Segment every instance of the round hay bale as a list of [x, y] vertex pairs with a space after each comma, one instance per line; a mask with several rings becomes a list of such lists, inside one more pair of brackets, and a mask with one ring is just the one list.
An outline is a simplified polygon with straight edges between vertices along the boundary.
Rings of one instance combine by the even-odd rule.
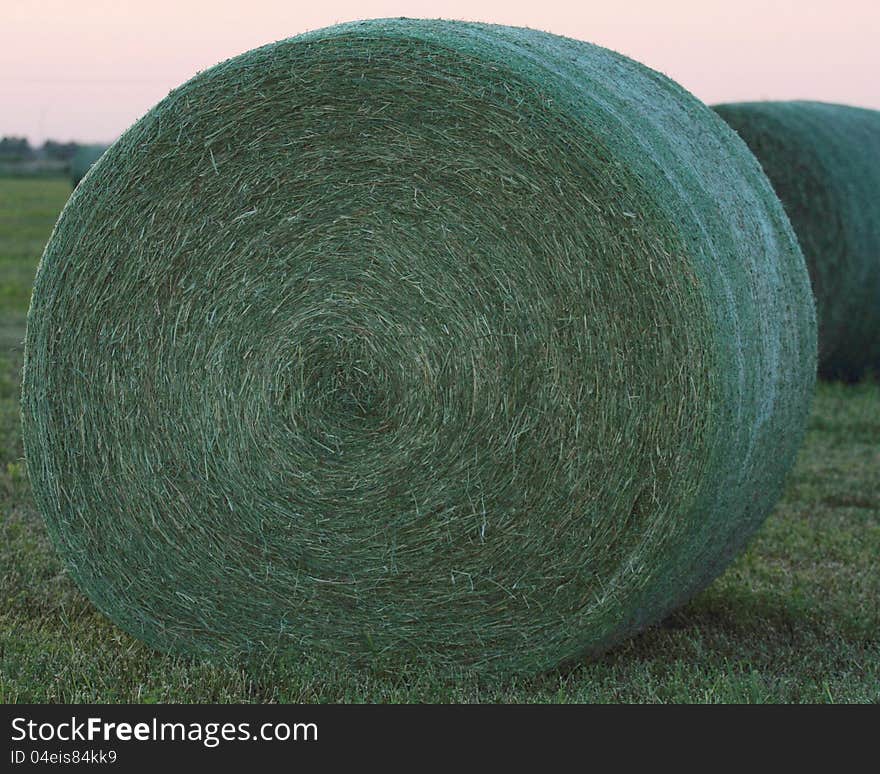
[[96, 145], [83, 145], [78, 148], [75, 153], [70, 162], [70, 174], [72, 186], [75, 188], [84, 177], [89, 170], [97, 161], [106, 149], [106, 146]]
[[23, 393], [24, 434], [33, 489], [52, 536], [82, 588], [120, 626], [159, 649], [192, 654], [238, 654], [269, 649], [489, 672], [535, 672], [604, 648], [660, 618], [709, 582], [745, 544], [772, 507], [801, 438], [815, 371], [814, 311], [803, 259], [782, 208], [752, 154], [717, 116], [670, 80], [603, 48], [528, 30], [453, 22], [396, 20], [343, 24], [251, 51], [196, 76], [165, 99], [113, 145], [70, 199], [41, 262], [29, 315]]
[[819, 370], [824, 377], [856, 380], [869, 370], [880, 373], [880, 168], [880, 111], [816, 102], [757, 102], [714, 106], [717, 113], [735, 129], [757, 157], [784, 205], [805, 256], [815, 296], [819, 323]]

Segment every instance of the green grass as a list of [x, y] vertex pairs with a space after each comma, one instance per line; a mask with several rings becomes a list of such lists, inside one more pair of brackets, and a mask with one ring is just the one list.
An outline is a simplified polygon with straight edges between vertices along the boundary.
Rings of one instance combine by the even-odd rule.
[[880, 690], [880, 385], [820, 385], [806, 442], [783, 499], [747, 553], [704, 593], [669, 619], [597, 661], [530, 680], [489, 684], [471, 680], [449, 683], [428, 672], [382, 673], [347, 669], [313, 659], [306, 661], [268, 661], [248, 665], [214, 664], [163, 656], [134, 641], [97, 612], [69, 579], [53, 551], [32, 500], [24, 466], [18, 418], [18, 394], [25, 315], [32, 276], [43, 245], [70, 189], [67, 180], [0, 180], [0, 702], [306, 701], [739, 702], [879, 702]]

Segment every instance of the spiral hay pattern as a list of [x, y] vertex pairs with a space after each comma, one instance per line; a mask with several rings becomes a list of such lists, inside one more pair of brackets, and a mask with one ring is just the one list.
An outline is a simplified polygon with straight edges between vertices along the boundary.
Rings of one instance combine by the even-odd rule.
[[814, 314], [805, 267], [784, 213], [754, 157], [718, 117], [666, 78], [608, 50], [534, 31], [474, 24], [396, 20], [342, 25], [266, 46], [209, 69], [171, 94], [113, 145], [68, 202], [41, 263], [29, 316], [23, 401], [27, 457], [36, 497], [71, 572], [99, 607], [128, 631], [158, 648], [190, 654], [237, 654], [272, 649], [374, 661], [412, 661], [443, 670], [530, 673], [606, 647], [660, 617], [708, 583], [752, 535], [774, 503], [801, 436], [814, 373]]
[[870, 370], [880, 375], [880, 111], [816, 102], [758, 102], [715, 106], [715, 110], [733, 127], [756, 155], [785, 207], [805, 256], [816, 299], [819, 324], [819, 366], [821, 375], [833, 378], [857, 379]]

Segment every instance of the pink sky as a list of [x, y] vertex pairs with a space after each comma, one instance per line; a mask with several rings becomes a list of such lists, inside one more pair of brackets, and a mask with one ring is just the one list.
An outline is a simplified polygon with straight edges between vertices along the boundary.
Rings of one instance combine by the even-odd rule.
[[86, 141], [112, 140], [174, 87], [210, 65], [264, 43], [346, 20], [395, 16], [458, 18], [533, 27], [605, 45], [669, 75], [706, 102], [754, 99], [817, 99], [880, 108], [880, 0], [587, 0], [560, 2], [549, 0], [325, 0], [3, 0], [0, 15], [0, 134], [25, 135], [38, 144], [48, 137]]

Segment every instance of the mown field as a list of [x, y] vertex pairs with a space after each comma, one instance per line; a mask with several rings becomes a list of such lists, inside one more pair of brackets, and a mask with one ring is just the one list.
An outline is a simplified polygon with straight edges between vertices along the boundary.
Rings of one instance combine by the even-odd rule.
[[0, 700], [4, 702], [269, 702], [353, 701], [668, 702], [880, 702], [880, 385], [820, 385], [808, 435], [785, 495], [746, 554], [700, 596], [665, 622], [597, 661], [525, 681], [488, 684], [473, 680], [446, 682], [430, 672], [351, 671], [316, 659], [216, 664], [168, 657], [152, 652], [107, 621], [74, 586], [53, 551], [32, 500], [23, 457], [18, 412], [22, 343], [31, 281], [41, 249], [70, 190], [67, 180], [0, 180]]

